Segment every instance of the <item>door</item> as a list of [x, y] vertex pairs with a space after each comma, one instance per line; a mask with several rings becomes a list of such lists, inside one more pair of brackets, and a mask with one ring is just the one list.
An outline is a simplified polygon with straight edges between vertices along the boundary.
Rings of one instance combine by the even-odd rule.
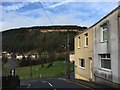
[[90, 58], [90, 78], [92, 81], [92, 74], [93, 76], [92, 67], [93, 69], [92, 64], [92, 58]]

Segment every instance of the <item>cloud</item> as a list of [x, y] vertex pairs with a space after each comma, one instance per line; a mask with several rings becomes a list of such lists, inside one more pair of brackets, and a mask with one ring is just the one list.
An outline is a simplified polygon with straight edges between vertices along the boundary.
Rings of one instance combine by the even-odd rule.
[[[64, 0], [0, 0], [3, 2], [39, 2], [37, 1], [46, 2], [64, 2]], [[70, 2], [118, 2], [120, 0], [67, 0]]]
[[[8, 12], [3, 11], [5, 12], [3, 12], [4, 15], [3, 19], [5, 20], [1, 23], [4, 24], [1, 26], [4, 26], [0, 29], [1, 31], [6, 30], [12, 28], [17, 28], [24, 27], [28, 26], [26, 27], [31, 26], [35, 26], [39, 25], [37, 26], [44, 25], [51, 25], [51, 24], [46, 16], [45, 16], [43, 11], [41, 9], [41, 17], [35, 18], [33, 18], [21, 15], [22, 16], [18, 15], [12, 11]], [[57, 24], [61, 25], [59, 24], [72, 24], [76, 23], [76, 20], [75, 20], [73, 15], [61, 14], [60, 14], [56, 16], [57, 15], [50, 12], [46, 12], [51, 16], [52, 23], [55, 25]], [[33, 10], [31, 13], [29, 10], [29, 13], [27, 12], [28, 14], [32, 13], [36, 12]], [[79, 22], [78, 20], [77, 22]]]
[[4, 9], [8, 11], [13, 10], [17, 10], [29, 4], [30, 3], [28, 3], [22, 2], [24, 3], [14, 4], [13, 5], [4, 7]]
[[58, 6], [62, 5], [69, 2], [68, 1], [70, 2], [70, 0], [66, 0], [65, 1], [54, 4], [50, 6], [47, 7], [50, 8], [54, 8]]
[[1, 30], [13, 28], [17, 27], [30, 25], [30, 21], [26, 20], [27, 17], [23, 16], [20, 16], [12, 12], [12, 11], [8, 13], [8, 12], [3, 11], [3, 13], [4, 17], [3, 15], [2, 29], [0, 29]]
[[[113, 4], [112, 3], [114, 2], [109, 2], [103, 3], [93, 2], [89, 3], [91, 2], [69, 2], [65, 1], [67, 2], [48, 2], [44, 3], [47, 7], [45, 10], [50, 19], [54, 25], [58, 25], [62, 24], [63, 25], [74, 24], [82, 26], [89, 26], [94, 23], [105, 15], [109, 12], [113, 10], [117, 5], [117, 3]], [[27, 1], [26, 3], [17, 3], [17, 4], [18, 7], [11, 10], [7, 9], [7, 10], [3, 8], [2, 11], [3, 11], [2, 16], [2, 20], [0, 20], [0, 25], [1, 23], [4, 24], [0, 28], [1, 31], [6, 30], [11, 28], [15, 28], [35, 26], [48, 25], [52, 25], [49, 21], [45, 14], [45, 13], [41, 8], [26, 10], [22, 12], [18, 12], [17, 10], [27, 6], [29, 4]], [[14, 7], [15, 4], [11, 5], [10, 6]], [[34, 4], [33, 2], [31, 5]], [[85, 21], [84, 23], [82, 22]], [[18, 5], [20, 4], [20, 6]], [[85, 20], [86, 19], [88, 20]]]

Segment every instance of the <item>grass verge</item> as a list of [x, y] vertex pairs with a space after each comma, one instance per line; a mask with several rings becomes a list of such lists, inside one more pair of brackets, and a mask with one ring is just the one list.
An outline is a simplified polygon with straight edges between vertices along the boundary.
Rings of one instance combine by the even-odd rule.
[[[16, 73], [20, 78], [21, 80], [36, 79], [43, 78], [54, 77], [59, 76], [65, 74], [66, 68], [66, 66], [64, 62], [62, 61], [58, 61], [54, 62], [53, 66], [52, 66], [48, 68], [47, 67], [48, 63], [43, 65], [45, 66], [42, 68], [41, 65], [38, 65], [32, 66], [32, 78], [31, 75], [31, 67], [30, 66], [26, 67], [20, 67], [16, 68]], [[7, 62], [5, 66], [4, 64], [4, 70], [7, 71], [7, 75], [9, 70], [8, 66], [9, 66]], [[70, 65], [70, 70], [72, 70], [72, 65]]]

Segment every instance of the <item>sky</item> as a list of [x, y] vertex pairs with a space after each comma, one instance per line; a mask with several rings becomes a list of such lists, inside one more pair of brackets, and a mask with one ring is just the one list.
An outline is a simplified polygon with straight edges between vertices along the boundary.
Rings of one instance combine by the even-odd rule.
[[3, 0], [5, 1], [0, 1], [0, 16], [3, 16], [1, 17], [0, 18], [0, 32], [3, 31], [11, 29], [25, 27], [39, 26], [43, 26], [60, 25], [74, 25], [90, 27], [98, 21], [109, 13], [118, 6], [118, 1], [120, 0], [104, 0], [104, 3], [103, 0], [91, 0], [93, 1], [88, 0], [84, 1], [85, 0], [61, 0], [57, 1], [51, 0], [48, 1], [32, 0], [27, 1], [29, 0], [24, 1], [18, 0]]

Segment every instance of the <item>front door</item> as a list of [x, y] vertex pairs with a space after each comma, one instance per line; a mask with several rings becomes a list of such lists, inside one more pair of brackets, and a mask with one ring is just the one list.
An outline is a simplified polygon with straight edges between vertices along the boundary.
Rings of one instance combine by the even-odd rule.
[[90, 58], [90, 78], [92, 81], [92, 74], [93, 76], [92, 70], [93, 66], [92, 68], [92, 58]]

